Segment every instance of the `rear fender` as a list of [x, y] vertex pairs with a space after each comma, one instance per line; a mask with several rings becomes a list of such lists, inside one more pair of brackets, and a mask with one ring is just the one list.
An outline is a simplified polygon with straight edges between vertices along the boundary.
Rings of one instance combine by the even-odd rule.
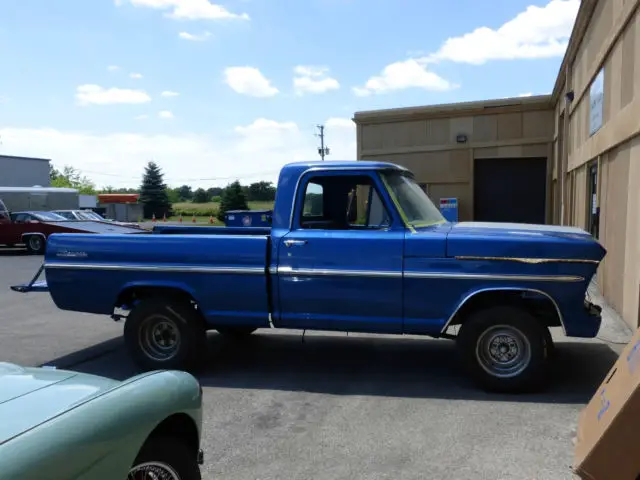
[[164, 298], [178, 298], [186, 301], [190, 300], [198, 304], [198, 299], [193, 289], [186, 284], [181, 282], [161, 281], [142, 281], [138, 282], [129, 282], [121, 289], [115, 302], [115, 306], [124, 310], [130, 310], [144, 298], [154, 296], [161, 296]]

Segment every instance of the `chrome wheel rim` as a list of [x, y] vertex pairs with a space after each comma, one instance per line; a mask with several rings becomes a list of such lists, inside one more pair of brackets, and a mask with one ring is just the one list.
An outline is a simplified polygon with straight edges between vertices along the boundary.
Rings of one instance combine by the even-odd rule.
[[130, 471], [126, 480], [180, 480], [180, 476], [178, 474], [171, 466], [161, 462], [147, 462], [134, 466]]
[[181, 341], [180, 331], [174, 321], [162, 315], [153, 315], [146, 318], [140, 326], [139, 343], [140, 348], [146, 356], [156, 361], [167, 361], [175, 357], [178, 353]]
[[42, 243], [42, 239], [38, 236], [31, 236], [29, 239], [29, 245], [31, 249], [36, 250], [36, 251], [41, 249]]
[[527, 368], [531, 360], [531, 346], [529, 341], [519, 329], [506, 325], [496, 325], [485, 330], [479, 338], [476, 347], [476, 357], [479, 364], [488, 374], [500, 378], [511, 378], [519, 375]]

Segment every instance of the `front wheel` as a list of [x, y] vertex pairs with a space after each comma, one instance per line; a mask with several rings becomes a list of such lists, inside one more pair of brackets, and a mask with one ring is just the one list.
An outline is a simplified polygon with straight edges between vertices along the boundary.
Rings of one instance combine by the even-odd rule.
[[472, 378], [485, 390], [512, 393], [537, 390], [542, 387], [547, 378], [550, 348], [548, 329], [526, 310], [509, 306], [498, 306], [474, 312], [462, 325], [457, 341], [463, 363]]
[[145, 480], [149, 479], [168, 480], [201, 480], [201, 474], [197, 459], [196, 452], [190, 452], [185, 443], [170, 437], [159, 437], [150, 439], [144, 444], [128, 474], [127, 480]]
[[194, 308], [185, 302], [174, 301], [157, 298], [150, 298], [141, 301], [128, 316], [125, 322], [124, 333], [125, 343], [135, 363], [144, 370], [171, 369], [190, 371], [196, 369], [202, 361], [206, 350], [206, 332], [203, 321]]

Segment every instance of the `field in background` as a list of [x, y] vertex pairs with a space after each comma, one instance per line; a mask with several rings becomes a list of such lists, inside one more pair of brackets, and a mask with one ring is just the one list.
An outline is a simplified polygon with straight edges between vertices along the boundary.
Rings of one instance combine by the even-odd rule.
[[[220, 202], [197, 203], [185, 202], [183, 203], [177, 203], [173, 204], [173, 209], [176, 219], [181, 213], [183, 217], [195, 215], [197, 217], [207, 217], [207, 221], [210, 216], [216, 216], [219, 210]], [[249, 202], [249, 210], [268, 210], [273, 208], [273, 201], [267, 202]]]
[[[182, 214], [182, 223], [186, 224], [207, 225], [214, 225], [221, 226], [225, 224], [218, 221], [216, 217], [220, 206], [219, 202], [197, 203], [185, 202], [173, 203], [173, 210], [175, 214], [171, 217], [167, 217], [167, 222], [178, 222]], [[266, 202], [248, 202], [250, 210], [269, 210], [273, 208], [273, 201]], [[158, 218], [156, 223], [162, 223], [162, 218]], [[213, 217], [213, 222], [210, 223], [211, 217]], [[195, 216], [195, 223], [193, 221]]]

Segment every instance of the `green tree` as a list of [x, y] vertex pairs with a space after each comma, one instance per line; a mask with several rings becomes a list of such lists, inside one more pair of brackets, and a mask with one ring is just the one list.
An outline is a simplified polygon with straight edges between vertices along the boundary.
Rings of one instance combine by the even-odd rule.
[[193, 196], [193, 194], [191, 186], [187, 185], [183, 185], [183, 186], [177, 188], [180, 201], [188, 201], [192, 200]]
[[247, 193], [249, 201], [271, 201], [275, 200], [276, 188], [271, 182], [261, 181], [260, 182], [256, 182], [249, 185]]
[[179, 203], [181, 200], [179, 190], [179, 188], [168, 188], [167, 191], [168, 197], [171, 204]]
[[96, 195], [96, 188], [94, 183], [86, 177], [81, 175], [81, 173], [73, 167], [69, 166], [65, 166], [61, 172], [50, 166], [50, 182], [52, 187], [63, 188], [70, 188], [77, 189], [81, 194]]
[[168, 196], [167, 187], [163, 180], [163, 175], [161, 169], [155, 162], [151, 161], [146, 166], [142, 181], [139, 200], [142, 205], [145, 218], [151, 218], [154, 214], [158, 218], [164, 215], [170, 216], [171, 206]]
[[246, 197], [244, 190], [239, 181], [235, 181], [229, 185], [223, 190], [221, 198], [220, 206], [217, 217], [221, 222], [224, 221], [224, 216], [227, 211], [232, 210], [248, 210], [248, 206]]
[[210, 198], [207, 192], [207, 191], [202, 188], [197, 188], [199, 189], [196, 189], [193, 195], [193, 203], [205, 203], [209, 202]]

